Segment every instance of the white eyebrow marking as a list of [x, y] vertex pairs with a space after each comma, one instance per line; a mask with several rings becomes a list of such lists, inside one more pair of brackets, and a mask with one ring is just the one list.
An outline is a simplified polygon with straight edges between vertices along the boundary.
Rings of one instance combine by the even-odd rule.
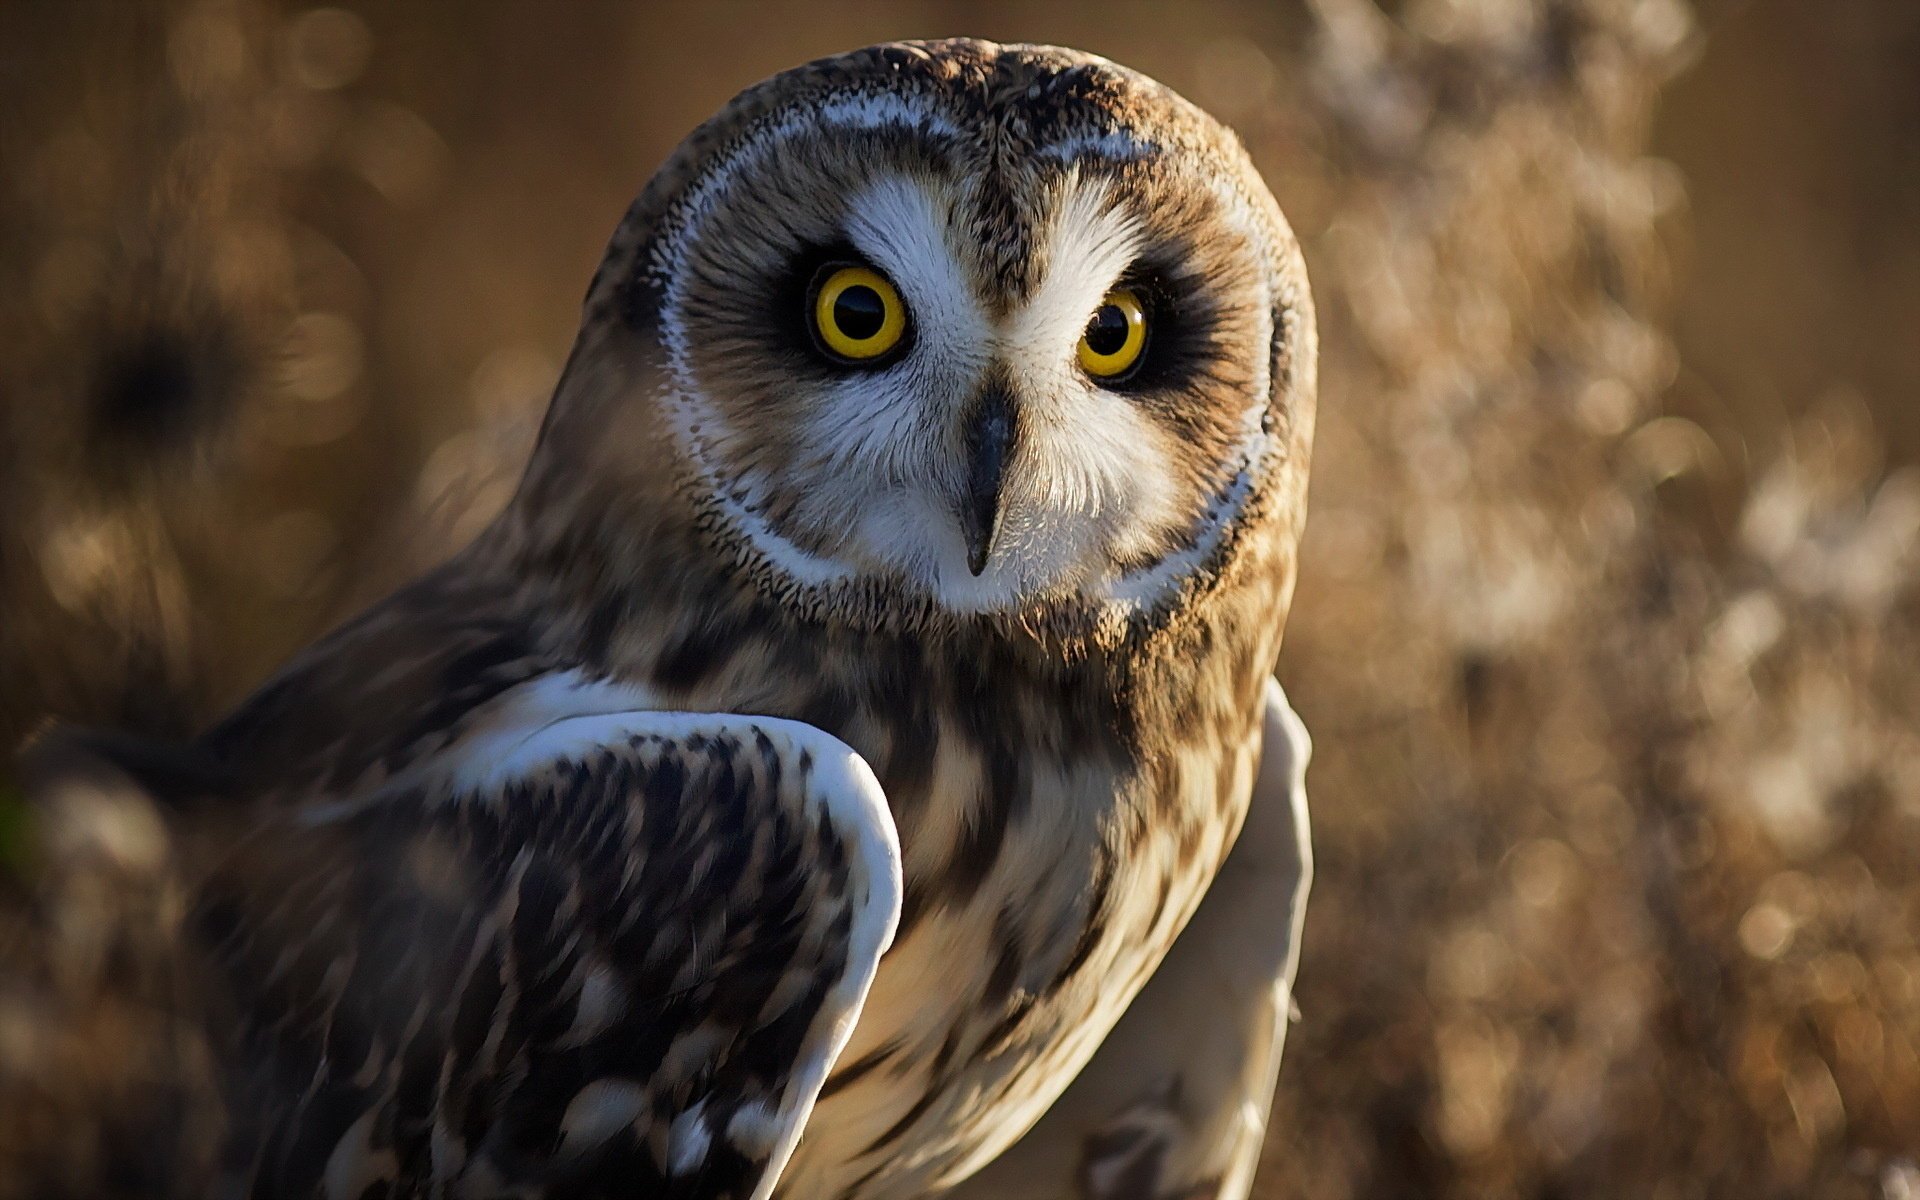
[[[894, 125], [915, 125], [945, 136], [958, 136], [960, 131], [935, 105], [925, 102], [919, 97], [910, 97], [890, 92], [866, 92], [836, 96], [814, 110], [814, 120], [841, 128], [871, 129]], [[789, 130], [781, 136], [791, 136]]]
[[932, 195], [914, 179], [889, 174], [875, 180], [851, 199], [846, 233], [853, 245], [890, 278], [905, 298], [918, 341], [942, 359], [978, 357], [987, 334], [987, 323], [966, 276], [947, 239], [948, 215]]
[[1074, 163], [1089, 157], [1096, 157], [1119, 161], [1137, 161], [1157, 155], [1162, 149], [1156, 142], [1140, 138], [1125, 130], [1113, 130], [1102, 133], [1075, 135], [1042, 147], [1039, 151], [1041, 157], [1064, 163]]
[[1094, 310], [1140, 253], [1144, 237], [1138, 219], [1114, 202], [1108, 182], [1072, 172], [1067, 179], [1062, 199], [1049, 228], [1049, 252], [1044, 276], [1024, 306], [1011, 320], [1004, 335], [1009, 359], [1038, 364], [1067, 360]]

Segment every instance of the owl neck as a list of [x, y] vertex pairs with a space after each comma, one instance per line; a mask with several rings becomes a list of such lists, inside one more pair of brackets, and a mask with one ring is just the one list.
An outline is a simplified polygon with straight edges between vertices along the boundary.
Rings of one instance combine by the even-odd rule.
[[1063, 656], [1058, 646], [1013, 623], [941, 614], [929, 603], [875, 590], [825, 603], [797, 595], [759, 574], [724, 541], [705, 530], [677, 495], [582, 497], [566, 506], [575, 519], [547, 520], [547, 502], [508, 511], [467, 553], [485, 574], [510, 584], [529, 623], [538, 626], [558, 657], [577, 658], [586, 669], [657, 685], [687, 702], [723, 700], [712, 693], [711, 679], [727, 673], [744, 651], [770, 654], [780, 660], [775, 669], [818, 678], [822, 662], [837, 655], [861, 662], [911, 646], [911, 657], [941, 654], [957, 642], [972, 650], [991, 645], [996, 658], [1030, 672], [1058, 671], [1069, 662], [1085, 670], [1091, 657], [1083, 647]]
[[1183, 589], [1179, 608], [1133, 625], [1103, 625], [1087, 615], [959, 616], [876, 593], [854, 611], [807, 604], [760, 579], [699, 523], [682, 498], [664, 491], [597, 495], [585, 476], [563, 505], [544, 495], [538, 503], [515, 507], [469, 552], [518, 596], [516, 604], [555, 658], [658, 689], [672, 704], [796, 716], [844, 735], [840, 711], [857, 698], [922, 688], [936, 675], [956, 698], [1019, 683], [1042, 687], [1110, 726], [1132, 726], [1134, 713], [1181, 701], [1200, 677], [1230, 661], [1257, 680], [1271, 668], [1291, 584], [1289, 542], [1270, 513], [1258, 513], [1206, 584]]

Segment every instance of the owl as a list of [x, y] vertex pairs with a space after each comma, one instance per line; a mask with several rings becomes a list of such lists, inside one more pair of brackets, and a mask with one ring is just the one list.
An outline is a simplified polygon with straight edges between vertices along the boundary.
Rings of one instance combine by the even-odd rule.
[[227, 1185], [257, 1196], [592, 1196], [1244, 1195], [1278, 1058], [1306, 880], [1303, 732], [1271, 678], [1292, 593], [1314, 417], [1316, 336], [1304, 267], [1285, 218], [1233, 136], [1164, 86], [1099, 58], [1063, 49], [957, 40], [880, 45], [798, 67], [747, 90], [689, 137], [649, 182], [613, 235], [521, 485], [499, 518], [455, 557], [313, 645], [191, 746], [160, 753], [104, 738], [97, 749], [160, 799], [194, 900], [182, 937], [206, 976], [206, 1026], [225, 1081]]

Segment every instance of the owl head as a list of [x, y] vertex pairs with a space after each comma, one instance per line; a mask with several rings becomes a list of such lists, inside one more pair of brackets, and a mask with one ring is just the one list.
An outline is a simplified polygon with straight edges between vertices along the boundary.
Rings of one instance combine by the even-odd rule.
[[763, 587], [816, 608], [911, 602], [943, 614], [1020, 616], [1051, 610], [1145, 612], [1219, 564], [1250, 515], [1299, 496], [1312, 420], [1315, 336], [1304, 270], [1282, 213], [1230, 132], [1161, 85], [1107, 61], [1064, 49], [958, 40], [880, 45], [789, 70], [745, 92], [683, 142], [629, 211], [590, 290], [582, 333], [546, 424], [525, 492], [565, 488], [573, 477], [621, 480], [595, 504], [685, 505], [715, 549]]

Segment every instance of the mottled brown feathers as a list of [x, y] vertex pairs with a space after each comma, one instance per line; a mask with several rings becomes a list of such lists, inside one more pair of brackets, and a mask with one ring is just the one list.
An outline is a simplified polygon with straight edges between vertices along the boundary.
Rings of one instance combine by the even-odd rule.
[[[815, 764], [810, 752], [747, 722], [712, 721], [703, 732], [651, 731], [643, 720], [633, 733], [578, 757], [560, 756], [494, 790], [438, 795], [444, 784], [409, 787], [334, 818], [270, 820], [252, 832], [201, 890], [196, 924], [229, 983], [226, 1040], [239, 1070], [232, 1145], [238, 1187], [251, 1196], [465, 1193], [567, 1197], [660, 1194], [747, 1198], [762, 1182], [776, 1147], [754, 1132], [790, 1101], [797, 1065], [844, 1012], [833, 997], [864, 948], [850, 934], [872, 885], [842, 827], [807, 802]], [[288, 1106], [287, 1081], [302, 1080], [298, 1105]]]

